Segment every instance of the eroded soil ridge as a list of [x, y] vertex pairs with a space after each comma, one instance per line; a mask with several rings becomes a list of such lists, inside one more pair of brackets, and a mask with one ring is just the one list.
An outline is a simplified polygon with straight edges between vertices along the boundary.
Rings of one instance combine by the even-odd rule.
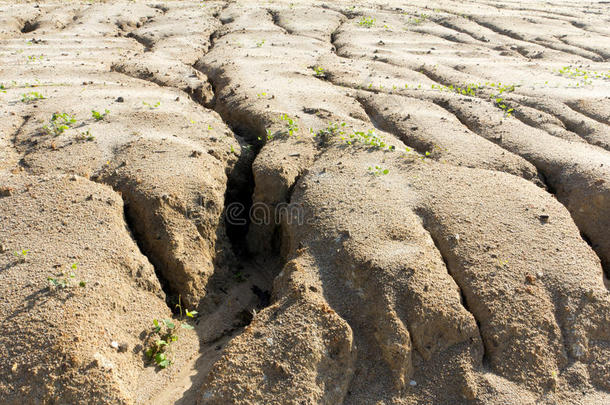
[[610, 402], [610, 140], [610, 10], [607, 3], [529, 2], [287, 2], [120, 1], [54, 3], [0, 2], [0, 322], [0, 402], [62, 404], [320, 404], [494, 403], [604, 404]]

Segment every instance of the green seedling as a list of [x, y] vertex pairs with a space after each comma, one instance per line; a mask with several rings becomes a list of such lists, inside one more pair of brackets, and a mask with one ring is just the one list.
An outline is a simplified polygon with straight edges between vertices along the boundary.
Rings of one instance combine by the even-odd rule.
[[71, 126], [76, 123], [76, 119], [66, 113], [53, 113], [50, 121], [48, 125], [44, 126], [43, 128], [48, 134], [56, 136], [60, 135]]
[[388, 145], [382, 137], [377, 134], [374, 130], [362, 131], [354, 131], [350, 134], [347, 134], [344, 129], [347, 123], [343, 122], [340, 124], [330, 122], [328, 127], [315, 133], [313, 137], [319, 137], [321, 143], [326, 143], [332, 138], [336, 138], [348, 145], [362, 144], [366, 147], [376, 149], [386, 149], [391, 152], [395, 149], [393, 145]]
[[14, 252], [14, 255], [18, 258], [19, 262], [23, 263], [26, 262], [27, 258], [27, 256], [30, 250], [28, 249], [21, 249], [23, 250]]
[[450, 85], [448, 86], [432, 84], [431, 89], [442, 91], [454, 92], [459, 94], [466, 95], [474, 97], [476, 96], [476, 90], [482, 87], [475, 84], [468, 84], [463, 86], [463, 87], [455, 85]]
[[27, 63], [39, 61], [41, 61], [44, 59], [44, 55], [37, 56], [33, 55], [29, 55], [28, 57], [27, 55]]
[[325, 72], [323, 67], [319, 66], [317, 66], [313, 67], [313, 68], [316, 77], [325, 77]]
[[580, 83], [577, 83], [578, 88], [580, 84], [584, 85], [588, 85], [592, 84], [592, 79], [610, 80], [610, 71], [606, 72], [589, 71], [576, 67], [568, 66], [564, 66], [557, 71], [558, 74], [565, 77], [577, 79]]
[[5, 93], [6, 93], [6, 89], [4, 85], [5, 84], [0, 84], [0, 92]]
[[[359, 131], [355, 131], [349, 136], [350, 140], [346, 143], [350, 144], [353, 142], [359, 142], [369, 147], [377, 149], [382, 149], [388, 147], [383, 138], [376, 134], [374, 130], [368, 130], [367, 132]], [[392, 147], [389, 148], [391, 151]]]
[[367, 170], [368, 170], [370, 174], [377, 176], [385, 175], [389, 173], [389, 169], [385, 169], [377, 165], [375, 166], [369, 166]]
[[[76, 276], [75, 272], [77, 271], [78, 264], [74, 263], [70, 266], [71, 272], [62, 272], [60, 276], [54, 277], [48, 277], [47, 279], [51, 287], [64, 289], [65, 288], [73, 287]], [[78, 287], [85, 287], [87, 282], [81, 279], [78, 283]]]
[[[286, 114], [280, 114], [279, 120], [285, 122], [285, 133], [289, 136], [292, 136], [298, 132], [299, 128], [297, 121]], [[266, 140], [269, 141], [273, 139], [277, 133], [273, 133], [271, 129], [267, 127], [266, 132]], [[258, 140], [262, 140], [261, 137], [258, 137]]]
[[22, 94], [21, 102], [28, 103], [38, 100], [46, 98], [40, 93], [38, 92], [28, 92], [30, 93], [26, 93]]
[[92, 110], [92, 117], [97, 121], [103, 120], [110, 112], [107, 108], [106, 110], [105, 108], [104, 113], [97, 112], [99, 111]]
[[257, 47], [262, 47], [264, 45], [265, 41], [265, 39], [263, 39], [258, 42], [256, 44]]
[[144, 101], [143, 104], [144, 105], [148, 107], [150, 109], [154, 109], [158, 108], [161, 104], [160, 100], [159, 102], [158, 100], [155, 104], [151, 104], [149, 103]]
[[246, 278], [242, 272], [238, 271], [234, 273], [233, 276], [235, 280], [235, 281], [240, 283], [246, 281]]
[[146, 356], [155, 362], [162, 370], [172, 364], [171, 360], [168, 359], [165, 352], [171, 343], [176, 341], [178, 337], [175, 333], [176, 326], [171, 319], [163, 319], [160, 323], [157, 319], [153, 319], [153, 331], [160, 335], [160, 339], [155, 340], [145, 352]]
[[92, 135], [88, 129], [86, 132], [82, 132], [77, 135], [76, 138], [79, 141], [91, 141], [95, 140], [95, 136]]
[[[172, 362], [167, 356], [166, 350], [167, 351], [172, 343], [178, 340], [177, 332], [177, 323], [171, 319], [164, 319], [160, 321], [154, 318], [153, 323], [153, 333], [157, 334], [159, 338], [153, 341], [149, 347], [145, 352], [147, 358], [155, 362], [156, 365], [163, 369], [172, 364]], [[185, 313], [187, 318], [194, 319], [197, 314], [197, 311], [190, 311], [186, 308]], [[191, 330], [195, 328], [193, 326], [185, 322], [178, 322], [181, 328]], [[179, 296], [179, 301], [176, 306], [180, 311], [180, 318], [183, 318], [183, 309], [181, 301], [181, 296]]]
[[502, 94], [507, 93], [514, 92], [518, 84], [503, 85], [502, 83], [486, 82], [483, 84], [471, 83], [460, 86], [451, 84], [447, 86], [443, 85], [432, 84], [430, 89], [442, 91], [452, 92], [473, 97], [479, 96], [479, 90], [487, 90], [493, 93], [489, 97], [497, 107], [504, 111], [505, 117], [511, 116], [515, 109], [507, 105]]
[[419, 25], [423, 23], [430, 18], [430, 16], [425, 14], [420, 14], [419, 16], [411, 17], [409, 17], [408, 24], [413, 25]]
[[508, 265], [508, 259], [504, 259], [498, 258], [497, 261], [497, 266], [500, 267], [504, 268], [505, 267]]
[[376, 20], [374, 18], [370, 17], [362, 16], [360, 20], [358, 21], [358, 25], [366, 28], [370, 28], [374, 26]]
[[279, 119], [286, 122], [286, 129], [289, 136], [291, 136], [295, 134], [299, 130], [298, 123], [286, 114], [282, 114]]

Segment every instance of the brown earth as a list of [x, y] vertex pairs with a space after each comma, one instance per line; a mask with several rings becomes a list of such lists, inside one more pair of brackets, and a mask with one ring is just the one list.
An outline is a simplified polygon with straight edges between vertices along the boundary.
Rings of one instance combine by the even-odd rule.
[[[0, 404], [606, 404], [610, 403], [610, 28], [610, 6], [605, 2], [412, 1], [323, 2], [275, 1], [127, 1], [19, 2], [3, 0], [0, 9]], [[176, 325], [175, 340], [161, 348], [171, 365], [161, 369], [145, 352], [164, 336], [152, 323], [164, 319]], [[186, 318], [185, 309], [199, 313]]]

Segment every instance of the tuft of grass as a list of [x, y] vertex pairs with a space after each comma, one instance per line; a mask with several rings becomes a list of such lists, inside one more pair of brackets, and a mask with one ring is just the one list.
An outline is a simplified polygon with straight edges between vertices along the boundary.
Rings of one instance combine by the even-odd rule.
[[313, 69], [316, 77], [325, 77], [326, 75], [323, 67], [319, 66], [314, 66]]

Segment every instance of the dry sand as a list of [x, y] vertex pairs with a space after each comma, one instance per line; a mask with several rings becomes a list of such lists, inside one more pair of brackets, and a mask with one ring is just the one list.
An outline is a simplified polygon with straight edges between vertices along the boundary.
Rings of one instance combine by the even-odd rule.
[[[17, 404], [610, 404], [610, 58], [610, 6], [605, 2], [410, 1], [123, 1], [19, 2], [3, 0], [0, 9], [0, 404]], [[152, 320], [174, 319], [176, 340], [163, 349], [171, 365], [161, 369], [144, 353], [162, 337]], [[187, 318], [177, 305], [199, 314]]]

